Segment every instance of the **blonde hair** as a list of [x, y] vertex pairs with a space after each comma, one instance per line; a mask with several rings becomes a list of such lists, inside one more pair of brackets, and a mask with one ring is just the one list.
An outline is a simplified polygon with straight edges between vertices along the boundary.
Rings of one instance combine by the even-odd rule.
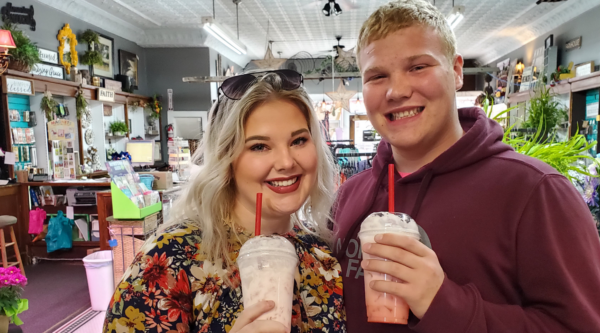
[[228, 235], [225, 223], [231, 219], [236, 193], [235, 183], [231, 165], [243, 150], [245, 140], [244, 125], [253, 110], [265, 102], [275, 100], [285, 100], [293, 103], [300, 109], [306, 118], [311, 135], [316, 148], [318, 161], [317, 170], [317, 183], [311, 191], [304, 206], [297, 212], [290, 216], [292, 223], [310, 233], [330, 241], [332, 233], [328, 225], [330, 219], [330, 210], [334, 197], [334, 186], [335, 176], [333, 158], [320, 131], [321, 124], [314, 110], [309, 96], [303, 87], [289, 91], [283, 90], [281, 78], [275, 74], [268, 74], [258, 78], [256, 83], [251, 86], [240, 100], [232, 100], [222, 96], [212, 108], [209, 115], [209, 127], [202, 144], [192, 158], [194, 163], [202, 164], [202, 168], [182, 190], [171, 211], [172, 216], [167, 224], [186, 223], [199, 227], [202, 232], [202, 251], [211, 262], [222, 258], [226, 268], [232, 264], [228, 254]]
[[385, 38], [390, 34], [402, 29], [417, 25], [421, 25], [425, 27], [431, 27], [438, 33], [443, 44], [443, 48], [448, 60], [452, 63], [456, 54], [456, 38], [445, 17], [437, 8], [430, 3], [424, 0], [396, 0], [388, 3], [380, 7], [373, 13], [369, 17], [363, 24], [358, 37], [356, 54], [360, 65], [360, 53], [363, 48], [375, 41]]

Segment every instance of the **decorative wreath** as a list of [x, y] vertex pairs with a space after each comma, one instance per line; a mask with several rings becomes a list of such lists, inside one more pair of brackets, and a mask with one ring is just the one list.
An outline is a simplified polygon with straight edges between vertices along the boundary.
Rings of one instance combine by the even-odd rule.
[[[78, 65], [78, 55], [76, 49], [78, 43], [75, 35], [72, 31], [68, 23], [59, 31], [57, 38], [59, 42], [59, 46], [58, 50], [61, 64], [64, 66], [67, 74], [70, 74], [70, 68]], [[69, 40], [71, 61], [67, 63], [64, 59], [65, 38]]]

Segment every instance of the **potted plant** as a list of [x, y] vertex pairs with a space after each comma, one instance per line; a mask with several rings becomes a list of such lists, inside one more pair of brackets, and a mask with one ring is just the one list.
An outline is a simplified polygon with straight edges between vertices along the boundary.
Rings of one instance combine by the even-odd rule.
[[94, 65], [102, 65], [103, 63], [102, 56], [99, 51], [93, 49], [92, 47], [93, 43], [99, 44], [99, 35], [95, 32], [90, 29], [88, 29], [80, 35], [79, 40], [80, 40], [88, 44], [88, 50], [82, 55], [81, 60], [82, 64], [91, 66]]
[[110, 127], [110, 130], [113, 134], [113, 136], [124, 136], [128, 131], [127, 124], [126, 126], [125, 122], [120, 121], [116, 121], [111, 123], [109, 129]]
[[8, 325], [11, 322], [17, 325], [22, 325], [23, 323], [18, 317], [18, 315], [28, 309], [28, 300], [20, 298], [24, 287], [27, 283], [27, 279], [23, 276], [18, 268], [12, 267], [8, 268], [0, 268], [0, 333], [8, 332]]
[[38, 47], [21, 30], [17, 29], [16, 25], [9, 21], [5, 21], [1, 29], [10, 31], [16, 46], [16, 48], [9, 49], [8, 52], [11, 57], [8, 68], [27, 73], [37, 64], [41, 62], [39, 55]]
[[536, 138], [542, 141], [546, 140], [550, 134], [554, 131], [557, 126], [568, 119], [567, 113], [560, 103], [554, 99], [554, 94], [551, 93], [551, 89], [540, 83], [534, 97], [530, 99], [530, 105], [528, 109], [528, 117], [526, 121], [521, 124], [522, 128], [540, 130], [540, 135]]

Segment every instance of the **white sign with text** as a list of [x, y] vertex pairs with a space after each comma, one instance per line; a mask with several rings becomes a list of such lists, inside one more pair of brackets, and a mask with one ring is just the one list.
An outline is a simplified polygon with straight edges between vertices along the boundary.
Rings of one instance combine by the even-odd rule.
[[100, 101], [113, 102], [115, 101], [115, 92], [112, 90], [107, 89], [103, 88], [98, 88], [98, 98], [96, 98]]
[[7, 77], [6, 79], [7, 89], [7, 93], [21, 94], [28, 95], [34, 95], [34, 90], [33, 81], [16, 79]]
[[38, 48], [39, 54], [39, 56], [42, 62], [44, 62], [54, 64], [58, 64], [58, 52], [48, 50], [44, 49]]
[[35, 65], [31, 71], [31, 74], [44, 76], [57, 79], [64, 79], [64, 75], [63, 68], [61, 67], [50, 65], [39, 63]]

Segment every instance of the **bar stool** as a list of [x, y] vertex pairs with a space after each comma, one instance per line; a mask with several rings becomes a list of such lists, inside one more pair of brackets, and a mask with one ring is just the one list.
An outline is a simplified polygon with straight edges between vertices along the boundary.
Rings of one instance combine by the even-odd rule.
[[[19, 250], [14, 232], [13, 225], [17, 223], [17, 218], [13, 216], [5, 215], [0, 215], [0, 249], [2, 262], [2, 266], [6, 268], [18, 265], [20, 269], [22, 274], [25, 275], [25, 273]], [[6, 251], [6, 247], [12, 245], [16, 256], [17, 262], [8, 262]], [[5, 238], [5, 234], [4, 232], [6, 228], [10, 228], [11, 242], [6, 244]]]

